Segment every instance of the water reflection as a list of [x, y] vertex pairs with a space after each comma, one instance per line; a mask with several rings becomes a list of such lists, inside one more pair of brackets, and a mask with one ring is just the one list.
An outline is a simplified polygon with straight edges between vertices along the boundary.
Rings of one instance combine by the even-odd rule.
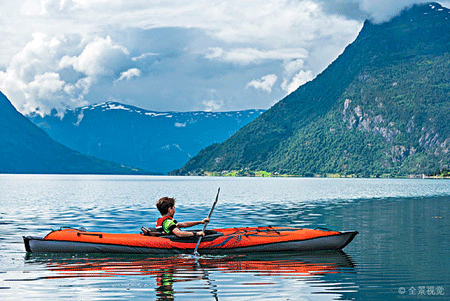
[[104, 277], [129, 277], [131, 282], [138, 276], [149, 276], [154, 279], [153, 287], [159, 300], [173, 299], [177, 295], [182, 295], [187, 292], [176, 291], [174, 287], [178, 283], [200, 280], [205, 281], [206, 285], [199, 287], [190, 287], [190, 291], [207, 289], [214, 298], [218, 300], [220, 288], [218, 278], [234, 273], [248, 275], [246, 280], [237, 285], [251, 287], [257, 287], [263, 285], [273, 285], [273, 282], [267, 282], [268, 279], [288, 277], [292, 279], [309, 277], [316, 282], [318, 276], [343, 272], [348, 273], [353, 273], [355, 265], [349, 255], [342, 251], [324, 251], [320, 252], [297, 252], [224, 256], [202, 256], [198, 258], [188, 255], [166, 256], [156, 256], [113, 254], [88, 254], [84, 255], [76, 254], [48, 254], [28, 253], [25, 258], [25, 264], [38, 266], [47, 272], [41, 279], [58, 279]]

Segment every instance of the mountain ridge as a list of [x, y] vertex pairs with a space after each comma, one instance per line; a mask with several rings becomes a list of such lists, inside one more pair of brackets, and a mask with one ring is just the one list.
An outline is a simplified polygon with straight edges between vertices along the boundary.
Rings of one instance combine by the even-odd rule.
[[201, 149], [212, 143], [221, 142], [236, 132], [239, 128], [248, 123], [261, 114], [265, 110], [250, 110], [219, 112], [196, 111], [188, 112], [176, 112], [172, 111], [164, 112], [151, 111], [117, 102], [103, 102], [93, 105], [67, 110], [62, 117], [55, 111], [49, 116], [27, 116], [30, 120], [44, 130], [55, 140], [82, 153], [123, 164], [140, 168], [156, 173], [163, 174], [183, 165]]
[[450, 11], [435, 3], [415, 5], [387, 23], [377, 24], [366, 21], [359, 35], [334, 62], [312, 81], [307, 83], [277, 103], [258, 118], [221, 144], [215, 144], [203, 150], [179, 170], [175, 170], [173, 174], [201, 174], [231, 170], [266, 171], [276, 174], [288, 174], [302, 176], [326, 175], [331, 174], [365, 176], [401, 176], [434, 172], [450, 164], [449, 152], [450, 134], [447, 125], [450, 121], [448, 115], [450, 92], [450, 79], [448, 75], [450, 40]]

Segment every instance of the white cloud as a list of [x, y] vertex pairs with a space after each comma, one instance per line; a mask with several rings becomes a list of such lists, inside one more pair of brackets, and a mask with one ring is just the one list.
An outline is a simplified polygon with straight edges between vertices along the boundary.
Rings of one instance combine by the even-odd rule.
[[240, 64], [245, 65], [252, 63], [259, 63], [266, 60], [290, 60], [296, 58], [307, 57], [308, 52], [304, 49], [291, 49], [261, 50], [256, 49], [252, 48], [237, 48], [226, 51], [224, 49], [217, 47], [212, 47], [207, 50], [205, 57], [209, 59], [216, 59], [228, 62]]
[[366, 12], [370, 14], [372, 18], [375, 22], [384, 22], [399, 14], [402, 10], [415, 4], [426, 3], [431, 2], [426, 0], [394, 0], [396, 1], [388, 0], [380, 0], [376, 1], [370, 0], [360, 0], [356, 2], [358, 2], [361, 10]]
[[300, 59], [296, 59], [294, 60], [285, 62], [284, 65], [284, 72], [286, 77], [290, 77], [295, 74], [304, 67], [304, 60]]
[[61, 80], [58, 73], [50, 72], [45, 73], [36, 75], [34, 80], [28, 84], [28, 90], [36, 97], [42, 99], [48, 99], [52, 97], [57, 93], [62, 92], [65, 82]]
[[29, 16], [38, 15], [41, 11], [41, 6], [38, 0], [25, 0], [22, 5], [20, 11], [21, 14], [24, 15]]
[[220, 110], [224, 103], [222, 100], [206, 100], [202, 102], [205, 107], [204, 110], [207, 111], [216, 111]]
[[261, 77], [261, 79], [252, 80], [251, 82], [247, 83], [246, 87], [252, 87], [256, 89], [260, 89], [266, 92], [270, 93], [272, 90], [273, 85], [274, 85], [278, 78], [275, 74], [268, 74], [268, 75]]
[[77, 117], [77, 122], [73, 124], [78, 127], [83, 119], [84, 117], [84, 112], [82, 109]]
[[[215, 39], [231, 45], [237, 43], [242, 45], [253, 44], [252, 48], [260, 49], [265, 48], [275, 49], [294, 48], [303, 48], [305, 43], [314, 41], [322, 36], [328, 36], [338, 38], [352, 36], [359, 28], [360, 22], [348, 19], [337, 14], [331, 15], [324, 12], [321, 5], [314, 0], [275, 0], [262, 2], [258, 0], [241, 1], [237, 0], [201, 0], [173, 1], [163, 0], [151, 3], [141, 0], [122, 1], [118, 0], [41, 0], [41, 16], [27, 16], [23, 14], [19, 20], [12, 17], [4, 23], [11, 23], [11, 28], [18, 28], [23, 33], [29, 33], [30, 29], [44, 31], [49, 35], [62, 34], [79, 34], [85, 36], [90, 36], [102, 30], [116, 30], [120, 28], [138, 28], [142, 29], [159, 28], [194, 28], [202, 30]], [[24, 22], [34, 26], [21, 26]], [[33, 2], [36, 7], [36, 0], [27, 0]]]
[[153, 57], [158, 55], [158, 53], [153, 53], [149, 52], [147, 53], [141, 54], [140, 56], [134, 57], [132, 59], [133, 61], [137, 61], [145, 59], [149, 57]]
[[312, 70], [304, 70], [304, 60], [300, 59], [289, 61], [284, 63], [284, 72], [283, 81], [281, 85], [282, 90], [286, 91], [289, 94], [296, 90], [299, 87], [307, 82], [312, 80], [314, 77]]
[[[16, 29], [15, 33], [22, 38], [28, 36], [31, 31], [44, 31], [50, 35], [75, 33], [86, 36], [90, 36], [101, 31], [122, 28], [141, 28], [141, 29], [178, 27], [187, 28], [195, 28], [203, 30], [216, 39], [229, 44], [250, 44], [278, 49], [287, 47], [294, 48], [299, 46], [304, 47], [305, 43], [312, 43], [323, 37], [331, 37], [336, 41], [346, 38], [351, 38], [359, 30], [361, 22], [340, 15], [339, 7], [341, 3], [355, 3], [363, 11], [370, 13], [374, 18], [384, 20], [397, 13], [404, 7], [415, 3], [426, 2], [415, 0], [383, 0], [379, 1], [367, 0], [276, 0], [268, 1], [250, 0], [246, 1], [232, 0], [198, 0], [174, 1], [164, 0], [151, 2], [138, 0], [25, 0], [25, 2], [9, 1], [0, 5], [1, 9], [19, 10], [19, 15], [13, 11], [5, 14], [3, 20], [8, 29]], [[334, 10], [325, 12], [324, 7], [333, 2]], [[8, 41], [3, 41], [0, 45], [1, 49], [9, 49], [3, 45]]]
[[281, 86], [283, 90], [287, 92], [289, 94], [296, 90], [299, 87], [304, 84], [312, 80], [314, 77], [311, 71], [310, 70], [304, 71], [305, 70], [300, 70], [293, 78], [290, 82], [286, 79], [283, 82]]
[[62, 42], [61, 39], [48, 37], [44, 34], [40, 33], [35, 33], [33, 36], [33, 40], [27, 44], [20, 53], [16, 54], [10, 62], [7, 71], [12, 76], [24, 79], [25, 80], [31, 81], [37, 73], [44, 73], [49, 70], [54, 69], [56, 65], [56, 62], [52, 56], [57, 55]]
[[50, 14], [71, 12], [82, 11], [93, 9], [100, 9], [105, 6], [110, 5], [120, 5], [121, 1], [119, 0], [41, 0], [41, 14], [45, 15]]
[[[359, 12], [379, 22], [397, 14], [406, 6], [426, 1], [402, 0], [275, 0], [270, 1], [250, 0], [197, 0], [175, 1], [163, 0], [150, 2], [141, 0], [23, 0], [23, 1], [0, 1], [0, 13], [2, 17], [0, 48], [0, 88], [23, 113], [34, 112], [38, 106], [40, 112], [49, 112], [53, 107], [63, 111], [65, 107], [100, 101], [100, 97], [111, 97], [130, 100], [133, 104], [150, 109], [177, 110], [183, 105], [182, 109], [189, 110], [206, 107], [210, 110], [268, 107], [276, 97], [282, 97], [300, 85], [310, 80], [332, 62], [357, 35], [362, 25], [362, 18], [351, 17]], [[140, 87], [137, 82], [146, 84], [149, 93], [155, 96], [151, 99], [138, 92]], [[230, 85], [253, 88], [271, 93], [263, 94], [251, 89], [230, 91]], [[185, 29], [173, 35], [160, 34], [162, 30]], [[271, 74], [278, 77], [271, 87], [272, 78], [259, 78], [262, 74]], [[217, 89], [217, 95], [208, 95], [207, 89]], [[279, 79], [282, 89], [272, 89]], [[138, 32], [143, 33], [140, 40], [132, 35]], [[201, 101], [205, 99], [223, 99], [223, 101]], [[141, 77], [139, 81], [125, 81], [137, 77]], [[49, 87], [39, 87], [37, 83], [45, 83]], [[123, 81], [121, 85], [114, 85], [115, 80]], [[347, 14], [341, 10], [344, 3]], [[167, 84], [175, 82], [179, 85]]]
[[63, 68], [71, 66], [76, 71], [84, 74], [88, 76], [112, 76], [116, 70], [121, 68], [124, 64], [120, 63], [126, 61], [129, 54], [128, 50], [124, 47], [113, 42], [110, 36], [105, 37], [107, 38], [98, 38], [86, 45], [82, 52], [79, 56], [69, 57], [71, 56], [64, 56], [60, 62], [60, 67]]
[[33, 40], [26, 45], [21, 52], [15, 55], [4, 72], [0, 72], [0, 88], [11, 100], [18, 110], [26, 114], [37, 111], [40, 113], [48, 113], [52, 109], [64, 110], [71, 101], [65, 97], [65, 83], [57, 72], [58, 66], [58, 58], [63, 50], [64, 38], [50, 38], [43, 34], [37, 33], [33, 35]]
[[[107, 96], [120, 97], [113, 84], [115, 79], [123, 81], [138, 76], [145, 80], [161, 83], [178, 80], [180, 76], [190, 76], [184, 83], [191, 86], [183, 95], [169, 86], [158, 90], [165, 104], [170, 97], [174, 107], [195, 92], [196, 98], [189, 109], [205, 106], [211, 111], [234, 102], [233, 108], [239, 109], [239, 98], [224, 91], [228, 88], [217, 78], [211, 78], [213, 86], [205, 84], [204, 74], [225, 74], [234, 80], [233, 84], [239, 84], [231, 72], [249, 73], [243, 81], [262, 73], [260, 69], [253, 71], [254, 66], [278, 61], [307, 60], [310, 56], [308, 48], [322, 37], [331, 37], [332, 44], [344, 46], [353, 38], [360, 26], [360, 22], [324, 13], [320, 5], [313, 0], [274, 0], [269, 2], [226, 0], [205, 0], [176, 2], [165, 0], [151, 3], [139, 0], [122, 1], [117, 0], [26, 0], [22, 3], [16, 2], [0, 3], [0, 11], [10, 11], [5, 16], [0, 32], [4, 38], [0, 43], [0, 47], [5, 50], [0, 55], [0, 65], [7, 66], [0, 76], [0, 86], [23, 113], [33, 112], [37, 106], [41, 112], [49, 112], [52, 106], [59, 109], [84, 103], [92, 91], [97, 91], [97, 95], [102, 95], [101, 91], [112, 91]], [[181, 51], [195, 55], [179, 54], [170, 51], [184, 36], [159, 36], [151, 40], [131, 40], [127, 33], [136, 29], [147, 30], [157, 28], [185, 28], [201, 32], [200, 39], [192, 39]], [[176, 61], [187, 58], [198, 58], [199, 53], [208, 58], [215, 71], [208, 70], [202, 66], [196, 66], [197, 61]], [[202, 103], [201, 99], [218, 99], [206, 95], [206, 86], [220, 90], [218, 98], [226, 100]], [[46, 90], [37, 88], [29, 83], [46, 78], [51, 86]], [[255, 89], [270, 89], [271, 80], [267, 79]], [[160, 78], [168, 73], [169, 68], [186, 68], [171, 73], [174, 78]], [[26, 41], [34, 31], [45, 32], [41, 37], [35, 36], [31, 42]], [[162, 44], [162, 48], [152, 48], [153, 44]], [[136, 104], [149, 100], [133, 100]], [[275, 69], [265, 73], [278, 74]], [[54, 105], [43, 96], [53, 99]], [[161, 68], [152, 73], [152, 67]], [[90, 98], [91, 103], [100, 100]], [[227, 67], [230, 62], [236, 66]], [[146, 70], [144, 78], [141, 70]], [[247, 90], [248, 97], [252, 90]], [[198, 82], [201, 86], [195, 87]]]
[[[126, 48], [114, 43], [110, 37], [94, 39], [92, 42], [80, 47], [80, 42], [71, 39], [50, 37], [44, 34], [36, 33], [31, 41], [18, 53], [12, 59], [5, 71], [0, 71], [0, 88], [10, 99], [19, 111], [25, 114], [35, 112], [41, 114], [47, 114], [54, 108], [61, 112], [70, 107], [86, 105], [85, 97], [89, 92], [92, 86], [101, 77], [109, 76], [114, 77], [130, 60]], [[140, 74], [139, 70], [131, 68], [121, 74], [122, 79], [127, 79]], [[65, 77], [68, 67], [72, 68], [72, 79]], [[78, 50], [80, 54], [72, 57], [65, 54]]]
[[137, 68], [132, 68], [128, 70], [121, 73], [120, 77], [116, 81], [129, 80], [134, 77], [138, 77], [141, 75], [141, 71]]

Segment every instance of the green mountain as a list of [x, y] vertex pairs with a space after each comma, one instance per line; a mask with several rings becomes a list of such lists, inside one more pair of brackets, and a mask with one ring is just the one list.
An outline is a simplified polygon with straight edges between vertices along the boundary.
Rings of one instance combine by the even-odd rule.
[[68, 148], [54, 141], [42, 130], [17, 111], [6, 97], [0, 91], [0, 173], [8, 173], [69, 174], [142, 174], [143, 171], [122, 166], [118, 164], [83, 155]]
[[376, 24], [366, 21], [359, 35], [331, 65], [314, 79], [286, 97], [223, 143], [211, 145], [173, 174], [201, 174], [205, 172], [240, 170], [250, 173], [256, 171], [266, 171], [274, 173], [307, 176], [332, 174], [366, 176], [406, 176], [412, 174], [431, 173], [448, 166], [450, 159], [450, 11], [436, 3], [415, 5], [390, 21], [382, 24]]

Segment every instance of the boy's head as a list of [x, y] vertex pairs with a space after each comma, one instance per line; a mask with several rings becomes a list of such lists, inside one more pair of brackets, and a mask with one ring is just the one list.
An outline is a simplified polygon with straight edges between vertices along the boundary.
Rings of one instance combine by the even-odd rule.
[[174, 198], [164, 197], [160, 199], [159, 199], [156, 204], [157, 208], [161, 214], [162, 215], [166, 215], [168, 212], [169, 208], [172, 208], [175, 204], [175, 200]]

